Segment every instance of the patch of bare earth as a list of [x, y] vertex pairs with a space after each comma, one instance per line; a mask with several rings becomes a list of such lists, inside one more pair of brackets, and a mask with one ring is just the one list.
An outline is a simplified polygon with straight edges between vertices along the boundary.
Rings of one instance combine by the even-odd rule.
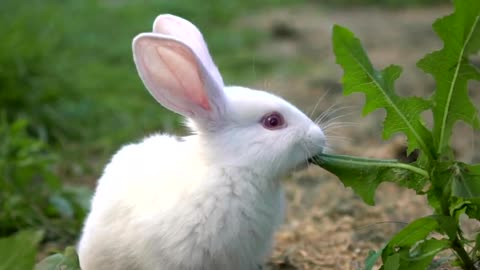
[[[328, 131], [334, 151], [347, 154], [381, 158], [404, 158], [405, 139], [400, 135], [388, 141], [383, 141], [381, 135], [384, 112], [378, 111], [364, 118], [360, 116], [364, 100], [360, 94], [344, 97], [341, 93], [341, 69], [336, 65], [331, 47], [331, 30], [333, 23], [348, 27], [361, 39], [376, 68], [382, 68], [390, 64], [400, 64], [404, 69], [404, 73], [396, 85], [400, 95], [430, 96], [435, 86], [431, 78], [415, 67], [415, 62], [428, 52], [441, 48], [441, 44], [431, 28], [432, 21], [451, 12], [452, 7], [448, 6], [395, 10], [369, 9], [333, 10], [313, 5], [273, 10], [252, 15], [238, 22], [239, 27], [252, 27], [269, 33], [271, 38], [255, 53], [259, 56], [284, 59], [285, 66], [298, 60], [309, 66], [308, 70], [291, 74], [290, 69], [279, 67], [272, 76], [258, 81], [253, 87], [272, 89], [308, 112], [312, 111], [320, 97], [325, 96], [320, 101], [314, 115], [330, 110], [325, 118], [334, 122], [348, 122], [346, 127]], [[377, 193], [376, 206], [368, 206], [338, 181], [335, 177], [319, 168], [313, 168], [297, 173], [285, 181], [288, 200], [287, 220], [276, 236], [276, 244], [269, 266], [270, 270], [305, 269], [361, 269], [369, 250], [381, 248], [392, 236], [413, 219], [432, 213], [424, 199], [413, 192], [390, 184], [382, 184]], [[458, 125], [453, 143], [460, 159], [467, 162], [480, 161], [480, 135], [464, 125]], [[480, 91], [471, 91], [475, 103], [480, 105]], [[478, 230], [479, 224], [473, 224], [473, 230]], [[478, 90], [479, 85], [471, 85], [473, 90]], [[450, 252], [441, 256], [451, 256]], [[449, 269], [440, 266], [436, 269]], [[427, 123], [430, 116], [426, 114]]]

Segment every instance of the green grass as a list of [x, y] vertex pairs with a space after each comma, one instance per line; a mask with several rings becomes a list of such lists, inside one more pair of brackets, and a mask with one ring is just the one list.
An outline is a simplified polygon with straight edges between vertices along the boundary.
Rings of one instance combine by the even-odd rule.
[[453, 2], [450, 0], [316, 0], [315, 2], [322, 3], [324, 5], [338, 7], [347, 8], [351, 7], [374, 6], [379, 6], [389, 8], [398, 8], [414, 6], [423, 6], [443, 4]]
[[[120, 144], [137, 139], [158, 130], [170, 132], [180, 129], [179, 118], [164, 109], [151, 98], [140, 81], [132, 61], [131, 40], [138, 33], [150, 31], [154, 18], [160, 13], [172, 13], [188, 18], [200, 27], [208, 40], [212, 53], [228, 81], [241, 82], [270, 69], [273, 64], [269, 59], [259, 60], [254, 74], [250, 69], [252, 60], [248, 53], [264, 35], [251, 29], [240, 29], [233, 34], [228, 26], [232, 20], [250, 8], [260, 8], [253, 0], [239, 2], [214, 0], [200, 8], [188, 1], [143, 1], [134, 3], [129, 1], [33, 1], [28, 5], [23, 5], [14, 0], [4, 0], [0, 12], [0, 24], [8, 27], [0, 28], [2, 39], [0, 46], [0, 107], [5, 110], [10, 121], [21, 116], [29, 120], [31, 133], [58, 146], [65, 162], [67, 177], [74, 167], [87, 167], [88, 159], [100, 157], [100, 162], [104, 161]], [[264, 1], [259, 5], [265, 7], [276, 3], [284, 4], [292, 1]], [[78, 162], [80, 166], [70, 165]], [[80, 169], [80, 174], [86, 173]]]

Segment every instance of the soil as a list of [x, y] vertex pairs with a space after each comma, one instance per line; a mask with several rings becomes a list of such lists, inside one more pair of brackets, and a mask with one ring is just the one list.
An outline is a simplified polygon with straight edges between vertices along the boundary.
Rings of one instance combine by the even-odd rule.
[[[405, 70], [396, 85], [400, 95], [414, 95], [428, 97], [435, 88], [434, 81], [415, 66], [416, 62], [427, 53], [441, 48], [441, 43], [430, 26], [436, 18], [451, 13], [452, 6], [444, 6], [390, 10], [374, 8], [345, 10], [325, 9], [315, 5], [277, 9], [251, 15], [238, 22], [238, 26], [259, 29], [270, 35], [270, 39], [263, 44], [255, 55], [283, 59], [286, 66], [299, 60], [309, 64], [308, 70], [291, 74], [288, 68], [279, 67], [273, 75], [258, 79], [251, 87], [274, 89], [280, 95], [315, 116], [323, 113], [326, 122], [331, 121], [335, 124], [326, 130], [329, 137], [330, 147], [334, 152], [378, 158], [405, 158], [405, 139], [401, 134], [385, 142], [381, 137], [384, 112], [380, 110], [365, 117], [360, 116], [364, 100], [361, 94], [343, 97], [339, 82], [342, 75], [341, 69], [336, 65], [331, 45], [331, 31], [333, 24], [340, 24], [352, 30], [362, 41], [375, 66], [380, 69], [390, 64], [400, 64]], [[382, 184], [376, 194], [376, 206], [369, 206], [364, 203], [331, 174], [317, 167], [311, 167], [307, 170], [296, 173], [284, 181], [289, 201], [287, 219], [276, 235], [276, 244], [269, 265], [269, 270], [320, 269], [361, 269], [369, 250], [381, 248], [393, 235], [411, 221], [432, 212], [423, 198], [412, 191], [398, 187], [393, 184]], [[480, 134], [463, 124], [457, 124], [453, 144], [459, 159], [468, 162], [480, 162], [480, 154]], [[480, 91], [471, 91], [475, 104], [480, 104]], [[480, 223], [467, 222], [472, 232], [480, 229]], [[471, 89], [479, 89], [479, 84], [470, 84]], [[425, 119], [429, 124], [431, 116], [426, 112]], [[445, 266], [439, 266], [435, 269], [452, 269]], [[447, 252], [442, 257], [453, 255]]]

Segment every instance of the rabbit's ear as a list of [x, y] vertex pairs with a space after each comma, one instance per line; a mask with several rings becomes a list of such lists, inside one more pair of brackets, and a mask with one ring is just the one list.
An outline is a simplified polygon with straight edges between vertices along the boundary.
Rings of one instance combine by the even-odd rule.
[[223, 80], [210, 55], [202, 36], [196, 27], [183, 19], [169, 15], [157, 17], [155, 24], [162, 33], [146, 33], [138, 35], [133, 42], [133, 51], [136, 67], [146, 87], [159, 103], [171, 110], [200, 122], [215, 122], [223, 117], [226, 104], [226, 100], [223, 91]]
[[204, 66], [216, 82], [223, 87], [223, 79], [218, 69], [211, 58], [207, 45], [204, 40], [202, 35], [198, 28], [190, 22], [182, 18], [168, 14], [163, 14], [156, 18], [153, 25], [153, 32], [174, 37], [189, 46], [201, 61]]

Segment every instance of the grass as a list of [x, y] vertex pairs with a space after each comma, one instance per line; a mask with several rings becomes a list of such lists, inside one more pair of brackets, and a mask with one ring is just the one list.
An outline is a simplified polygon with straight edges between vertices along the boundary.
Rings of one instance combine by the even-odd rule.
[[[263, 35], [250, 29], [241, 29], [237, 32], [227, 34], [228, 25], [235, 17], [254, 5], [254, 1], [224, 1], [214, 0], [202, 10], [186, 1], [145, 1], [133, 3], [129, 1], [32, 1], [30, 5], [22, 5], [13, 0], [5, 0], [2, 5], [7, 5], [0, 12], [2, 27], [0, 33], [5, 41], [0, 44], [0, 57], [1, 69], [0, 82], [5, 90], [0, 95], [0, 103], [11, 119], [21, 115], [30, 118], [31, 130], [36, 136], [60, 143], [61, 151], [70, 149], [72, 143], [82, 142], [81, 151], [90, 149], [96, 152], [110, 152], [120, 144], [156, 130], [172, 131], [179, 128], [177, 117], [154, 102], [144, 88], [135, 70], [131, 55], [131, 40], [136, 34], [150, 30], [154, 18], [161, 13], [172, 13], [189, 18], [202, 29], [209, 43], [212, 53], [228, 81], [242, 81], [248, 76], [251, 60], [247, 53]], [[272, 64], [267, 61], [260, 61], [258, 73], [268, 69]], [[262, 6], [270, 5], [275, 1], [265, 1]]]
[[453, 2], [450, 0], [317, 0], [314, 2], [320, 2], [325, 5], [336, 7], [340, 7], [345, 8], [363, 6], [380, 6], [388, 8], [397, 8], [413, 6], [425, 6]]

